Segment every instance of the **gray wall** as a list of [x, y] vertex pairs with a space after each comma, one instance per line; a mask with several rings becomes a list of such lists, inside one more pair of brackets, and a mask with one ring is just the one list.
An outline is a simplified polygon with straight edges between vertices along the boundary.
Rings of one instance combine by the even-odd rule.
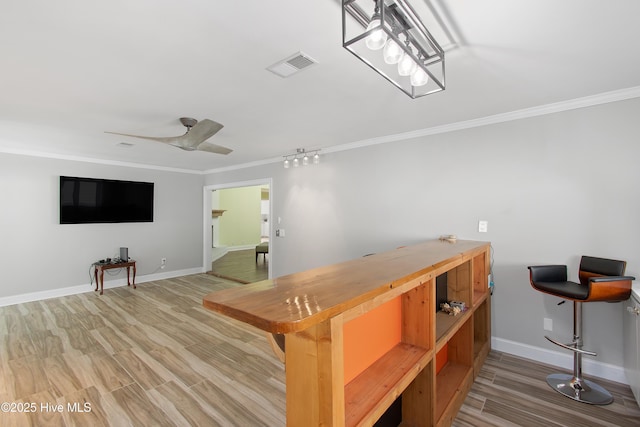
[[[624, 101], [353, 150], [324, 154], [321, 165], [285, 170], [280, 163], [208, 175], [204, 181], [209, 185], [273, 177], [272, 197], [274, 228], [285, 228], [286, 238], [272, 238], [272, 269], [274, 277], [448, 234], [456, 234], [459, 238], [491, 241], [494, 251], [493, 335], [497, 339], [555, 351], [556, 347], [544, 341], [543, 318], [548, 317], [554, 321], [553, 335], [568, 341], [572, 334], [572, 304], [556, 305], [559, 299], [536, 292], [529, 286], [527, 265], [544, 263], [568, 264], [571, 275], [575, 278], [580, 255], [584, 254], [628, 260], [627, 274], [640, 277], [640, 161], [640, 99]], [[585, 347], [599, 353], [598, 361], [617, 366], [622, 366], [621, 304], [593, 303], [585, 307]], [[489, 233], [477, 233], [478, 220], [489, 220]]]
[[[117, 255], [121, 246], [128, 247], [130, 257], [136, 260], [138, 277], [178, 270], [202, 269], [202, 189], [203, 177], [198, 175], [34, 157], [0, 153], [0, 230], [2, 234], [0, 249], [2, 280], [0, 284], [0, 298], [77, 286], [90, 284], [90, 266], [94, 261]], [[58, 212], [60, 175], [155, 182], [154, 223], [60, 225]], [[105, 280], [124, 280], [124, 273], [115, 276], [105, 275]], [[163, 270], [159, 269], [161, 257], [167, 257], [167, 267]]]

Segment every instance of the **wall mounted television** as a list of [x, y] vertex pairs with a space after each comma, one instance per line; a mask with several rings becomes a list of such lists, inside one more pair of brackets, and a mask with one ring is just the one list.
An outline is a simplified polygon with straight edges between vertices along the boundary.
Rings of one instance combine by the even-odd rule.
[[60, 224], [109, 223], [142, 222], [153, 222], [154, 206], [154, 183], [76, 177], [60, 176]]

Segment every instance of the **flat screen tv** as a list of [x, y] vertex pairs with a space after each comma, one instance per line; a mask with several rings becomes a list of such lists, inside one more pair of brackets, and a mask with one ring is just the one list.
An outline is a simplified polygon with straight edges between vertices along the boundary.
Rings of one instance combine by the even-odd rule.
[[107, 223], [140, 222], [153, 222], [154, 204], [154, 183], [60, 176], [60, 224]]

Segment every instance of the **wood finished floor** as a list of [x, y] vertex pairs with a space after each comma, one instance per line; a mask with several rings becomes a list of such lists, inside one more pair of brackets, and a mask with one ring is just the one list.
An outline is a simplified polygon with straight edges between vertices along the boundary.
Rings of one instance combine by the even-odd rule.
[[251, 283], [268, 279], [268, 273], [269, 253], [268, 255], [259, 254], [256, 261], [256, 256], [254, 248], [247, 250], [231, 251], [212, 263], [212, 269], [209, 274], [235, 281], [241, 283]]
[[598, 406], [581, 403], [568, 398], [553, 390], [546, 382], [546, 376], [552, 373], [570, 373], [564, 370], [500, 352], [491, 351], [454, 422], [453, 427], [516, 426], [531, 427], [564, 426], [568, 427], [581, 426], [589, 427], [640, 426], [640, 409], [635, 401], [630, 388], [626, 385], [586, 376], [606, 388], [614, 397], [614, 403], [604, 406]]
[[[205, 274], [184, 277], [140, 284], [136, 290], [124, 287], [107, 290], [102, 297], [93, 292], [0, 308], [0, 401], [21, 404], [35, 404], [35, 413], [0, 412], [0, 426], [285, 426], [284, 368], [271, 351], [263, 332], [202, 308], [202, 297], [211, 291], [239, 285]], [[501, 353], [492, 352], [457, 417], [454, 426], [640, 426], [640, 412], [627, 386], [601, 381], [614, 394], [615, 403], [602, 407], [577, 403], [551, 390], [543, 380], [553, 368]], [[68, 405], [84, 408], [85, 403], [90, 405], [90, 412], [72, 412]], [[63, 405], [62, 412], [52, 412], [56, 405]]]
[[[212, 291], [238, 285], [204, 274], [140, 284], [136, 290], [125, 287], [110, 289], [101, 296], [93, 292], [0, 308], [0, 334], [3, 344], [0, 353], [0, 402], [36, 403], [35, 413], [0, 413], [1, 426], [280, 426], [285, 424], [284, 367], [273, 354], [263, 332], [202, 308], [202, 297]], [[83, 406], [85, 402], [91, 405], [91, 412], [80, 413], [69, 411], [67, 404]], [[62, 413], [54, 413], [41, 406], [63, 404]]]

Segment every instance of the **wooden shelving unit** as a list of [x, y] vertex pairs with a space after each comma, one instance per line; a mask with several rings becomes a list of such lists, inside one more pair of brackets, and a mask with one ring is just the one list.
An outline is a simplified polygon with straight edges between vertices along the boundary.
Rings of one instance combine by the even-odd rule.
[[[450, 426], [490, 348], [490, 302], [487, 283], [489, 244], [484, 242], [459, 241], [455, 242], [430, 241], [424, 243], [279, 278], [213, 293], [204, 297], [204, 306], [273, 333], [284, 334], [287, 396], [287, 426], [371, 426], [402, 394], [402, 424], [420, 426]], [[435, 277], [447, 272], [447, 291], [449, 300], [464, 301], [468, 309], [455, 317], [436, 311]], [[443, 367], [436, 372], [436, 354], [441, 351], [446, 356]], [[354, 342], [364, 335], [368, 340]], [[358, 350], [368, 357], [358, 357]], [[364, 366], [357, 365], [362, 358]]]

